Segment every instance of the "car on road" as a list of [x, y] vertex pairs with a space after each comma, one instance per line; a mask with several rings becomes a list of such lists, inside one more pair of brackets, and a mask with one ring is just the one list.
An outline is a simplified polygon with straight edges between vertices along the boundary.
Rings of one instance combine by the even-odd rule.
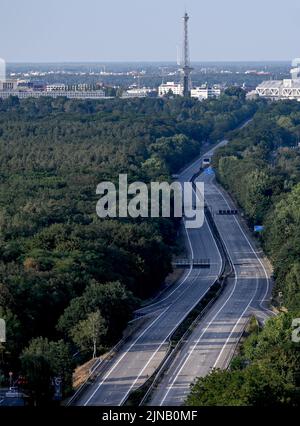
[[202, 159], [202, 167], [206, 167], [210, 166], [211, 162], [211, 158], [207, 157], [206, 157]]

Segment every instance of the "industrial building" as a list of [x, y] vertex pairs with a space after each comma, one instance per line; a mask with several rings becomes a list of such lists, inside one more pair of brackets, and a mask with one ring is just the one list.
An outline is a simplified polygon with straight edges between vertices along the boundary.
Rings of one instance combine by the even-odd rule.
[[255, 92], [257, 96], [268, 99], [273, 100], [282, 100], [287, 99], [300, 101], [300, 59], [295, 59], [293, 62], [293, 67], [290, 72], [291, 74], [291, 79], [275, 80], [269, 80], [263, 82], [257, 86]]
[[145, 87], [140, 88], [136, 87], [133, 87], [123, 92], [122, 97], [123, 98], [144, 98], [150, 96], [151, 96], [154, 94], [158, 94], [153, 89]]
[[65, 97], [69, 99], [101, 99], [105, 98], [105, 92], [101, 90], [93, 91], [48, 91], [50, 92], [44, 91], [38, 91], [30, 90], [25, 91], [19, 90], [1, 91], [0, 89], [0, 98], [5, 99], [9, 98], [11, 96], [15, 96], [20, 99], [33, 98], [37, 98], [45, 96], [53, 98], [61, 97]]

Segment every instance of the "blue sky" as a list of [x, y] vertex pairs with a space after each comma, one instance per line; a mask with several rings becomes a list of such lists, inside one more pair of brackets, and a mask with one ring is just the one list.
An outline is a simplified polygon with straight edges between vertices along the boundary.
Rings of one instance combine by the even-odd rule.
[[96, 62], [113, 61], [176, 61], [176, 46], [180, 43], [182, 30], [180, 19], [186, 7], [191, 17], [190, 24], [190, 41], [191, 59], [195, 61], [288, 60], [300, 56], [300, 4], [298, 0], [126, 0], [0, 0], [0, 56], [11, 62], [92, 61]]

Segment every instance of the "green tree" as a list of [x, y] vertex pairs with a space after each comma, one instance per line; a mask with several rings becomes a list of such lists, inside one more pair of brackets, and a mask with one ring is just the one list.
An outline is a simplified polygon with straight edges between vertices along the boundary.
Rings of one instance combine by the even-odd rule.
[[88, 351], [92, 353], [93, 358], [95, 358], [97, 354], [97, 351], [101, 349], [101, 339], [106, 332], [105, 322], [101, 315], [100, 311], [96, 311], [88, 314], [87, 319], [80, 321], [71, 331], [71, 335], [75, 344], [83, 350]]
[[21, 355], [21, 360], [22, 372], [28, 381], [28, 389], [31, 392], [36, 403], [39, 404], [50, 399], [53, 394], [53, 390], [51, 387], [51, 382], [53, 377], [60, 376], [63, 384], [63, 394], [66, 395], [72, 388], [72, 377], [73, 367], [69, 347], [61, 340], [56, 342], [50, 341], [46, 338], [39, 337], [35, 339], [31, 340], [28, 347], [24, 349]]

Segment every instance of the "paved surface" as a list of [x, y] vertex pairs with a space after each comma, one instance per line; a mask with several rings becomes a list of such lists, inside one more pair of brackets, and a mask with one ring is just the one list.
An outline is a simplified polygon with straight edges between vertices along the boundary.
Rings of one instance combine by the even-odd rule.
[[[222, 265], [222, 261], [219, 251], [206, 220], [201, 229], [185, 229], [189, 250], [193, 258], [209, 258], [211, 263], [210, 269], [191, 268], [186, 271], [184, 275], [175, 287], [171, 288], [154, 304], [142, 309], [140, 313], [148, 314], [148, 320], [123, 348], [114, 360], [109, 370], [102, 374], [77, 403], [77, 405], [121, 405], [126, 399], [130, 392], [142, 384], [158, 367], [166, 353], [168, 338], [176, 328], [200, 300], [219, 276]], [[188, 181], [199, 167], [199, 160], [186, 169], [179, 177], [179, 181]]]
[[24, 406], [25, 404], [24, 399], [20, 397], [5, 397], [7, 391], [8, 393], [9, 389], [10, 388], [1, 388], [0, 391], [0, 407], [14, 406]]
[[[234, 268], [234, 277], [230, 279], [224, 291], [210, 310], [203, 318], [177, 356], [153, 394], [149, 405], [182, 405], [189, 391], [191, 383], [198, 377], [206, 376], [214, 368], [227, 368], [237, 343], [243, 331], [244, 326], [253, 311], [263, 320], [272, 314], [267, 308], [270, 295], [270, 283], [268, 270], [261, 256], [256, 250], [247, 233], [242, 227], [237, 216], [218, 215], [219, 210], [234, 208], [227, 194], [214, 184], [214, 176], [206, 171], [198, 179], [205, 182], [205, 200], [211, 211]], [[194, 165], [196, 170], [199, 165]]]

